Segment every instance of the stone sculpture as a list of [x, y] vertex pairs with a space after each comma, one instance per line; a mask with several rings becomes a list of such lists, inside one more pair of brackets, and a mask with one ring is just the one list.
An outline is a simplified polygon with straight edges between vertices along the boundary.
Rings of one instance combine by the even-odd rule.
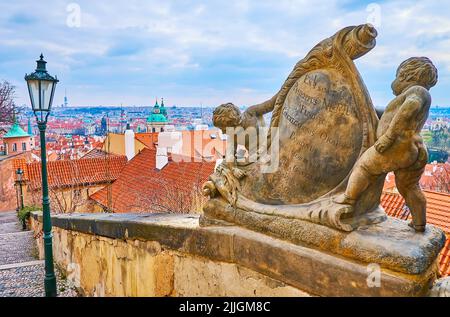
[[[255, 105], [250, 107], [242, 114], [238, 107], [231, 103], [223, 104], [216, 108], [213, 113], [213, 122], [214, 126], [220, 128], [223, 133], [227, 133], [227, 128], [234, 128], [234, 131], [243, 132], [245, 129], [254, 128], [256, 133], [265, 126], [263, 115], [272, 111], [275, 105], [276, 95], [273, 98], [261, 104]], [[261, 136], [257, 135], [258, 139], [252, 145], [249, 138], [245, 138], [243, 144], [249, 153], [256, 152], [259, 146], [258, 138]], [[237, 152], [238, 140], [235, 140], [233, 150], [235, 154]], [[238, 139], [237, 135], [233, 136]], [[255, 148], [251, 149], [253, 145]]]
[[428, 90], [437, 83], [437, 70], [429, 59], [425, 57], [418, 58], [414, 57], [402, 62], [397, 71], [397, 79], [391, 84], [395, 97], [388, 105], [378, 125], [376, 143], [365, 152], [357, 162], [349, 180], [345, 193], [335, 201], [345, 204], [349, 204], [351, 209], [365, 189], [379, 177], [394, 170], [396, 184], [400, 194], [404, 197], [412, 215], [412, 221], [410, 225], [417, 231], [424, 232], [426, 223], [426, 200], [420, 188], [418, 183], [424, 171], [428, 158], [426, 148], [422, 141], [420, 132], [428, 116], [429, 108], [431, 104], [431, 97]]
[[[228, 124], [235, 128], [260, 127], [263, 114], [272, 111], [272, 118], [266, 138], [259, 130], [257, 137], [257, 159], [240, 161], [234, 135], [229, 134], [228, 142], [234, 143], [226, 160], [218, 166], [203, 187], [203, 193], [211, 198], [204, 205], [200, 222], [202, 226], [236, 226], [232, 230], [244, 231], [248, 229], [312, 249], [321, 250], [360, 264], [374, 263], [415, 285], [419, 293], [424, 293], [436, 276], [435, 261], [445, 242], [445, 236], [442, 231], [432, 226], [425, 227], [425, 199], [417, 184], [427, 160], [427, 153], [419, 134], [428, 114], [431, 100], [428, 90], [437, 83], [437, 70], [428, 58], [411, 58], [401, 64], [392, 86], [395, 96], [379, 119], [363, 81], [353, 61], [375, 48], [377, 32], [373, 26], [367, 24], [344, 28], [331, 37], [320, 42], [297, 64], [275, 96], [262, 104], [251, 107], [248, 112], [241, 115], [237, 108], [230, 104], [220, 106], [215, 112], [215, 125], [225, 131]], [[379, 203], [386, 173], [395, 171], [397, 186], [412, 213], [412, 228], [400, 220], [388, 218]], [[246, 141], [241, 143], [249, 150], [253, 146]], [[269, 146], [265, 152], [260, 145]], [[266, 166], [277, 166], [272, 171]], [[315, 276], [316, 281], [321, 281], [321, 276]]]
[[[369, 25], [361, 25], [356, 27], [347, 27], [317, 45], [297, 64], [280, 90], [273, 98], [262, 104], [263, 113], [273, 108], [272, 117], [267, 143], [272, 147], [273, 128], [278, 128], [279, 146], [279, 166], [274, 173], [263, 173], [262, 169], [275, 158], [265, 155], [252, 164], [241, 166], [232, 162], [223, 165], [210, 177], [210, 181], [204, 186], [204, 193], [214, 198], [223, 199], [233, 206], [263, 214], [273, 214], [301, 219], [348, 231], [355, 229], [358, 225], [378, 222], [385, 219], [384, 212], [378, 207], [382, 184], [382, 178], [368, 189], [352, 210], [332, 201], [344, 191], [351, 171], [358, 158], [375, 142], [378, 119], [367, 90], [352, 60], [363, 56], [375, 46], [376, 29]], [[217, 125], [222, 128], [225, 121]]]

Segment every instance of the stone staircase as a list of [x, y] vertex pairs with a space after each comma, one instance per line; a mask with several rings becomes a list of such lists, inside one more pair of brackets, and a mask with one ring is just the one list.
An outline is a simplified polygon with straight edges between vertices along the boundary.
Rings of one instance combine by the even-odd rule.
[[[23, 231], [20, 224], [17, 219], [15, 210], [8, 212], [0, 212], [0, 297], [40, 297], [45, 295], [43, 282], [45, 274], [44, 269], [44, 261], [37, 259], [37, 253], [36, 244], [32, 231]], [[65, 297], [77, 296], [76, 291], [67, 285], [67, 281], [61, 278], [61, 274], [57, 271], [58, 296]]]

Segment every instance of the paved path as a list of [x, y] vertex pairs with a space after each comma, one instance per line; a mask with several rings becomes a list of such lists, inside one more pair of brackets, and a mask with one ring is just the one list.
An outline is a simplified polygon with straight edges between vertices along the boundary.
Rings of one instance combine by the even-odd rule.
[[[22, 296], [26, 297], [35, 296], [45, 296], [43, 283], [45, 274], [43, 261], [38, 260], [37, 255], [36, 243], [34, 239], [32, 231], [22, 231], [21, 226], [18, 221], [16, 215], [16, 211], [10, 212], [0, 212], [0, 297]], [[69, 287], [67, 281], [61, 278], [61, 274], [56, 271], [59, 297], [65, 297], [78, 296], [73, 288]]]

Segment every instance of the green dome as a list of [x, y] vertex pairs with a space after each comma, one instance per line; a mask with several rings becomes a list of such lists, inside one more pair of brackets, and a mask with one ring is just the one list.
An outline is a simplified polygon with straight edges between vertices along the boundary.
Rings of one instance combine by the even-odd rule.
[[158, 113], [153, 113], [147, 118], [147, 122], [168, 122], [167, 118], [162, 114]]
[[147, 118], [147, 122], [149, 123], [153, 122], [158, 123], [164, 123], [168, 122], [166, 109], [164, 106], [164, 102], [162, 98], [161, 105], [161, 107], [158, 103], [157, 99], [156, 98], [155, 104], [153, 108], [152, 114]]
[[30, 135], [23, 130], [19, 125], [18, 122], [15, 122], [13, 126], [11, 128], [3, 137], [4, 138], [11, 138], [30, 137]]

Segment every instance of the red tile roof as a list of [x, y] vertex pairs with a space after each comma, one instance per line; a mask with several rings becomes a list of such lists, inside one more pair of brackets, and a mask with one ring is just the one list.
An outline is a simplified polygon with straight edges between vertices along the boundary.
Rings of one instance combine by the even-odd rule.
[[[182, 135], [182, 155], [194, 158], [206, 158], [217, 159], [221, 158], [225, 155], [226, 141], [219, 138], [219, 130], [213, 129], [209, 130], [189, 130], [179, 131]], [[153, 132], [149, 133], [135, 133], [135, 139], [141, 142], [149, 149], [156, 149], [156, 144], [158, 144], [158, 140], [159, 132]]]
[[447, 235], [447, 240], [444, 247], [441, 252], [438, 259], [439, 263], [439, 271], [442, 277], [443, 276], [450, 276], [450, 237], [448, 236]]
[[151, 149], [155, 149], [155, 143], [159, 142], [158, 141], [158, 132], [151, 132], [147, 133], [136, 133], [135, 135], [135, 139], [144, 144], [147, 148]]
[[[435, 191], [450, 193], [450, 163], [433, 163], [425, 165], [425, 170], [419, 182], [421, 188], [424, 189]], [[392, 172], [387, 174], [384, 185], [384, 190], [389, 190], [396, 191], [395, 176]]]
[[[127, 160], [125, 156], [111, 156], [106, 158], [93, 158], [74, 160], [66, 160], [52, 161], [48, 162], [48, 175], [49, 187], [54, 188], [84, 185], [94, 185], [116, 180], [118, 176], [123, 168], [126, 164]], [[26, 163], [24, 159], [18, 159], [14, 161], [14, 169], [21, 167], [24, 171], [23, 179], [28, 182], [31, 189], [37, 189], [41, 188], [41, 162]]]
[[[444, 231], [447, 237], [446, 243], [439, 256], [439, 268], [441, 276], [446, 276], [450, 275], [450, 194], [430, 191], [428, 190], [423, 190], [427, 200], [427, 222], [440, 228]], [[381, 199], [381, 204], [388, 215], [394, 217], [405, 220], [411, 219], [409, 210], [406, 206], [403, 198], [399, 193], [393, 192], [383, 192]]]
[[389, 216], [405, 220], [407, 220], [410, 214], [409, 210], [406, 206], [403, 197], [399, 194], [395, 192], [383, 192], [380, 203], [386, 212]]
[[[219, 132], [217, 129], [213, 129], [209, 130], [187, 131], [182, 131], [183, 144], [182, 151], [183, 155], [189, 156], [195, 158], [209, 158], [214, 160], [223, 158], [226, 152], [226, 140], [220, 139]], [[211, 137], [213, 134], [214, 138]]]
[[121, 213], [132, 212], [189, 212], [194, 203], [199, 199], [203, 199], [199, 193], [202, 185], [213, 171], [215, 164], [214, 162], [181, 162], [169, 161], [167, 165], [160, 170], [156, 169], [156, 151], [151, 149], [146, 148], [134, 157], [125, 167], [118, 178], [109, 188], [105, 188], [91, 195], [92, 199], [104, 207], [108, 207], [108, 190], [111, 194], [111, 200], [109, 207], [112, 211]]
[[450, 194], [435, 192], [426, 190], [424, 191], [427, 201], [427, 222], [439, 227], [444, 230], [446, 234], [450, 236]]
[[[108, 153], [98, 148], [93, 148], [93, 149], [89, 151], [80, 158], [81, 159], [100, 158], [104, 158], [108, 156], [120, 156], [113, 153]], [[126, 157], [125, 155], [124, 157]]]
[[[427, 200], [427, 222], [441, 228], [448, 235], [450, 235], [450, 194], [436, 192], [424, 190], [424, 193]], [[410, 218], [410, 214], [409, 210], [406, 206], [403, 198], [400, 194], [391, 192], [383, 192], [381, 199], [381, 204], [388, 215], [394, 217], [405, 220]]]
[[420, 180], [420, 185], [422, 189], [426, 189], [433, 190], [441, 192], [450, 192], [450, 164], [446, 163], [435, 163], [431, 164], [427, 164], [425, 168], [424, 174], [422, 176]]

